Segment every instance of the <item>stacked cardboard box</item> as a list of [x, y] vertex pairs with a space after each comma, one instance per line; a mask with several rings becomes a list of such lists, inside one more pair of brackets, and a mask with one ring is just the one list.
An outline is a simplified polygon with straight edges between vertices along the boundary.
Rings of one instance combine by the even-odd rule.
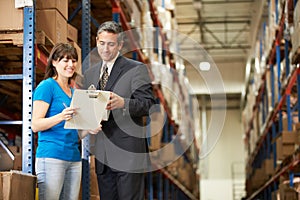
[[295, 151], [295, 144], [299, 143], [298, 140], [298, 133], [294, 131], [282, 131], [280, 135], [276, 139], [276, 144], [277, 160], [284, 160], [287, 156], [292, 155]]
[[[0, 146], [0, 161], [1, 159], [0, 166], [0, 171], [5, 171], [13, 169], [17, 170], [21, 170], [22, 168], [22, 156], [21, 147], [17, 146], [8, 146], [6, 150], [4, 148]], [[10, 157], [7, 151], [10, 151], [13, 157], [13, 159]]]
[[289, 184], [285, 184], [284, 181], [281, 180], [281, 183], [279, 185], [279, 190], [277, 192], [277, 196], [276, 200], [298, 200], [298, 195], [296, 191], [290, 187], [289, 188]]
[[23, 30], [23, 9], [19, 9], [15, 8], [15, 1], [13, 0], [1, 0], [0, 3], [0, 17], [1, 21], [0, 26], [0, 31], [5, 31], [14, 30], [12, 31], [19, 30]]
[[151, 137], [149, 138], [150, 144], [149, 146], [150, 150], [157, 150], [161, 148], [161, 141], [163, 132], [164, 124], [166, 120], [166, 117], [163, 106], [161, 105], [159, 105], [159, 107], [157, 111], [152, 113], [151, 115], [150, 130], [150, 135]]
[[26, 200], [31, 200], [35, 199], [36, 183], [36, 176], [19, 171], [11, 170], [13, 171], [5, 172], [1, 172], [0, 175], [0, 199], [9, 200], [15, 200], [19, 199]]
[[268, 177], [265, 172], [265, 169], [261, 168], [257, 168], [254, 172], [253, 177], [252, 175], [251, 183], [252, 189], [256, 190], [257, 189], [265, 183], [268, 179]]
[[90, 156], [90, 185], [91, 183], [90, 188], [91, 200], [96, 200], [100, 199], [98, 188], [97, 175], [96, 176], [95, 165], [95, 156]]
[[66, 0], [49, 0], [41, 1], [43, 0], [38, 0], [36, 3], [36, 31], [44, 31], [47, 36], [51, 39], [53, 43], [63, 42], [67, 42], [67, 30], [68, 8], [68, 1]]
[[72, 25], [68, 23], [67, 26], [67, 37], [68, 41], [69, 41], [73, 42], [78, 43], [78, 32], [77, 28]]

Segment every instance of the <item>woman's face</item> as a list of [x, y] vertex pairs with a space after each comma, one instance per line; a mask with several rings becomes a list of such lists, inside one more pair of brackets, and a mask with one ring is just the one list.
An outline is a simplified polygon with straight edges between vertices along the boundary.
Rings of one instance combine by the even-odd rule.
[[56, 69], [58, 76], [59, 76], [63, 77], [68, 78], [72, 77], [74, 73], [76, 70], [77, 61], [74, 59], [68, 59], [66, 55], [63, 59], [54, 61], [52, 63], [53, 65]]

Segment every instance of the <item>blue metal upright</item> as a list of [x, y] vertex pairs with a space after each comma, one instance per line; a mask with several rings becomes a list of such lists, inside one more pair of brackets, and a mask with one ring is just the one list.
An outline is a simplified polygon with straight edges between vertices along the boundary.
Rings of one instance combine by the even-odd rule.
[[155, 28], [155, 35], [153, 39], [154, 39], [154, 53], [156, 53], [159, 57], [159, 30], [160, 32], [159, 28], [160, 29], [157, 25]]
[[[90, 138], [88, 134], [82, 141], [82, 200], [86, 200], [90, 199], [90, 166], [89, 162], [90, 156]], [[90, 53], [91, 47], [90, 41], [91, 35], [91, 26], [90, 9], [91, 5], [90, 4], [90, 0], [82, 0], [82, 53], [82, 60], [87, 59], [89, 59], [88, 54]], [[85, 60], [86, 64], [82, 66], [83, 73], [90, 66], [90, 62], [89, 60]]]
[[298, 68], [297, 75], [297, 92], [298, 90], [297, 94], [298, 102], [297, 100], [298, 115], [298, 120], [300, 120], [300, 111], [299, 113], [300, 109], [300, 100], [299, 102], [300, 96], [300, 75], [299, 70]]
[[[277, 72], [277, 76], [278, 92], [278, 103], [281, 99], [281, 83], [280, 79], [281, 75], [281, 63], [280, 65], [281, 58], [280, 41], [279, 39], [276, 39], [276, 58]], [[279, 113], [278, 128], [279, 132], [283, 131], [282, 130], [282, 112], [280, 109], [278, 115]]]
[[153, 179], [152, 172], [148, 172], [147, 174], [147, 178], [148, 182], [147, 181], [148, 185], [147, 185], [148, 187], [148, 200], [153, 200], [153, 182], [152, 177]]
[[270, 66], [270, 70], [271, 82], [270, 80], [271, 84], [271, 105], [273, 109], [275, 105], [275, 83], [274, 70], [274, 66], [272, 63]]
[[171, 192], [170, 199], [175, 199], [175, 185], [173, 184], [171, 184]]
[[280, 41], [278, 40], [276, 40], [276, 57], [277, 73], [277, 82], [278, 98], [278, 102], [280, 101], [281, 97], [280, 90], [281, 92], [281, 80], [280, 82], [281, 74], [281, 69], [280, 64], [281, 58]]
[[157, 199], [159, 200], [163, 200], [163, 183], [162, 178], [163, 180], [162, 173], [159, 173], [158, 171], [157, 176]]
[[32, 96], [34, 81], [34, 50], [35, 16], [34, 7], [24, 7], [23, 11], [24, 15], [23, 46], [23, 106], [22, 104], [23, 111], [22, 116], [23, 120], [22, 135], [22, 172], [29, 173], [33, 174], [34, 170], [33, 147], [34, 143], [34, 139], [33, 134], [31, 129], [32, 107]]
[[[277, 164], [277, 154], [276, 147], [276, 143], [275, 141], [272, 145], [273, 153], [273, 163], [274, 169], [276, 168]], [[276, 128], [274, 122], [271, 126], [272, 139], [273, 138], [277, 137], [276, 136]]]
[[[289, 40], [287, 39], [285, 39], [285, 51], [284, 49], [285, 61], [286, 68], [285, 70], [286, 76], [287, 78], [290, 74], [290, 66], [289, 51]], [[286, 38], [289, 36], [285, 36]]]
[[264, 88], [265, 88], [262, 95], [262, 117], [261, 121], [262, 119], [262, 124], [264, 124], [266, 120], [266, 118], [268, 114], [268, 92], [266, 84], [266, 82], [264, 82]]
[[292, 131], [292, 116], [290, 104], [290, 93], [289, 93], [285, 95], [287, 96], [286, 97], [287, 113], [287, 119], [288, 131]]

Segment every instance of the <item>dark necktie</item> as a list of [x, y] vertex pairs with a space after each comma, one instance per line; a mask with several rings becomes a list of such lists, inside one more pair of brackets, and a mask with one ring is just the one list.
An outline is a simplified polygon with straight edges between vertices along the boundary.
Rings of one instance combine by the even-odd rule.
[[103, 66], [103, 73], [101, 79], [99, 81], [99, 88], [100, 90], [104, 90], [105, 87], [108, 80], [109, 75], [108, 74], [108, 68], [106, 64]]

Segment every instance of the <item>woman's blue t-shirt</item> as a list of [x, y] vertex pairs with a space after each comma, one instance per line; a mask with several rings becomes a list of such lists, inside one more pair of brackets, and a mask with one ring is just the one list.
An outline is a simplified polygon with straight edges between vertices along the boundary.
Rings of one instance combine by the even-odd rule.
[[[71, 129], [64, 129], [65, 120], [54, 126], [47, 130], [38, 132], [38, 146], [36, 152], [36, 158], [54, 158], [63, 160], [68, 161], [80, 161], [79, 141], [78, 134], [77, 130]], [[33, 101], [40, 100], [45, 102], [49, 104], [49, 108], [47, 112], [45, 118], [50, 117], [60, 113], [65, 109], [65, 105], [70, 106], [71, 99], [62, 89], [56, 81], [52, 78], [48, 78], [48, 79], [41, 81], [34, 91], [33, 96]], [[73, 88], [72, 93], [73, 95]]]

